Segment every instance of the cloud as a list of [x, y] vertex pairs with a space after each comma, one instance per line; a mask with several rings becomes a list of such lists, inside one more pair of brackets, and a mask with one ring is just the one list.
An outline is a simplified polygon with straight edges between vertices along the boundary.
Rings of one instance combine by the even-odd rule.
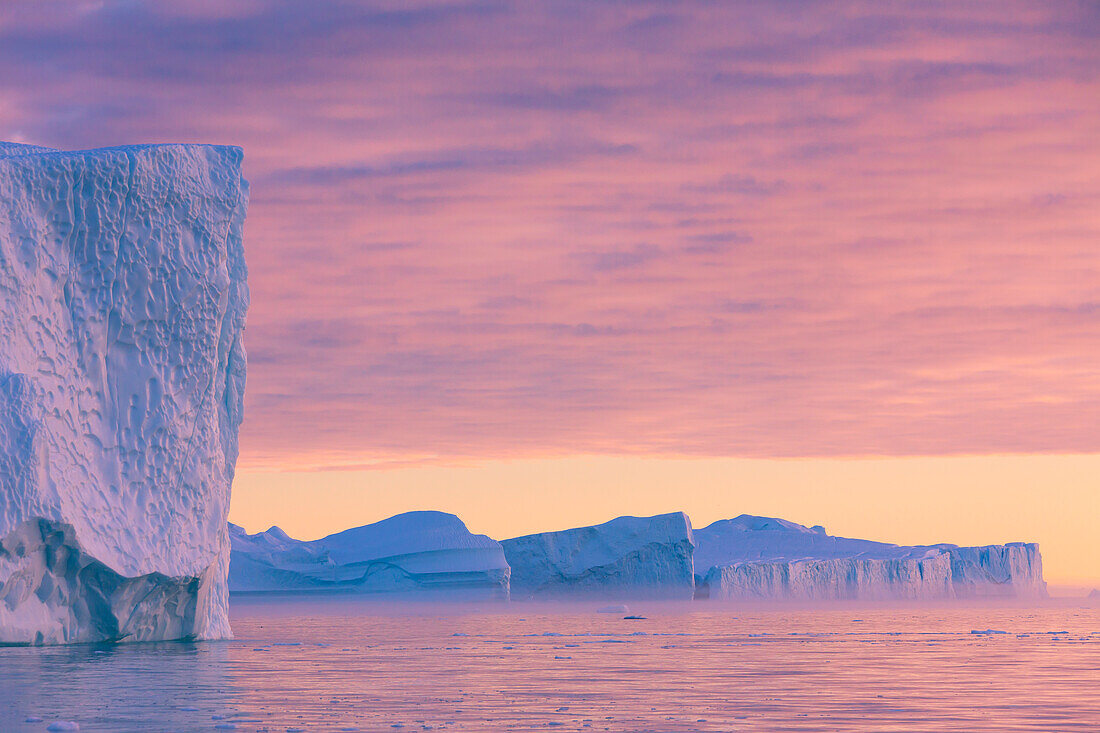
[[242, 463], [292, 466], [318, 455], [402, 462], [417, 456], [507, 456], [602, 452], [761, 456], [1100, 450], [1095, 374], [1100, 367], [1096, 280], [1100, 184], [1090, 163], [1100, 154], [1100, 17], [1093, 4], [804, 3], [797, 12], [764, 3], [660, 2], [329, 2], [50, 2], [0, 5], [0, 134], [54, 147], [83, 148], [129, 142], [198, 141], [241, 144], [253, 189], [246, 234], [253, 300], [247, 332], [250, 366]]

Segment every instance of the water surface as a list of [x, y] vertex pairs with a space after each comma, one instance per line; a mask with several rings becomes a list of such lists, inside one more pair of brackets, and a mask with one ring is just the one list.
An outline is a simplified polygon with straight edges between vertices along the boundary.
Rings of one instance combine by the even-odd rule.
[[280, 600], [237, 599], [232, 608], [235, 641], [197, 644], [178, 643], [0, 649], [0, 731], [45, 731], [48, 722], [77, 721], [81, 731], [391, 731], [395, 730], [514, 731], [1094, 731], [1100, 728], [1100, 607], [1055, 602], [1039, 607], [832, 607], [822, 610], [725, 606], [704, 602], [680, 605], [630, 604], [639, 620], [597, 611], [599, 604], [392, 607], [352, 599]]

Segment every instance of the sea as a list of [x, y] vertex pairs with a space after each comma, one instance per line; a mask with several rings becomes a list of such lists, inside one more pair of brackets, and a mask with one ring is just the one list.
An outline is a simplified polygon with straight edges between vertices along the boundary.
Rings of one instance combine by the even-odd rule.
[[1062, 599], [1030, 605], [850, 606], [801, 607], [724, 605], [717, 602], [631, 603], [622, 608], [594, 603], [390, 604], [346, 597], [250, 598], [234, 598], [232, 612], [233, 641], [0, 648], [0, 732], [76, 730], [88, 732], [169, 731], [325, 732], [332, 731], [902, 731], [923, 732], [1100, 731], [1100, 605]]

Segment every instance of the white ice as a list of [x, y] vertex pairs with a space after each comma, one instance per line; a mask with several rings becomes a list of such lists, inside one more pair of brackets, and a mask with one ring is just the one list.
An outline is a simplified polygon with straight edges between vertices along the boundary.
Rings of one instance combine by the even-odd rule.
[[690, 520], [681, 511], [652, 517], [620, 517], [600, 525], [524, 536], [502, 541], [506, 558], [512, 570], [512, 594], [514, 598], [542, 598], [588, 596], [594, 597], [691, 599], [694, 591], [692, 556], [693, 544]]
[[733, 599], [802, 600], [864, 600], [887, 599], [925, 600], [983, 596], [1041, 596], [1046, 594], [1038, 545], [1022, 543], [976, 547], [960, 547], [953, 545], [908, 546], [831, 536], [820, 526], [810, 528], [785, 520], [743, 515], [731, 520], [722, 520], [695, 531], [695, 575], [711, 598]]
[[249, 189], [241, 176], [242, 153], [238, 148], [200, 145], [154, 145], [67, 152], [3, 143], [0, 151], [0, 433], [0, 643], [46, 643], [228, 637], [226, 577], [229, 549], [226, 521], [246, 372], [242, 337], [248, 295], [241, 233]]
[[500, 543], [485, 536], [471, 533], [457, 516], [436, 511], [420, 511], [401, 514], [382, 521], [307, 542], [292, 539], [277, 527], [251, 535], [230, 524], [231, 547], [230, 584], [231, 591], [348, 591], [368, 593], [434, 591], [465, 597], [508, 598], [509, 570]]

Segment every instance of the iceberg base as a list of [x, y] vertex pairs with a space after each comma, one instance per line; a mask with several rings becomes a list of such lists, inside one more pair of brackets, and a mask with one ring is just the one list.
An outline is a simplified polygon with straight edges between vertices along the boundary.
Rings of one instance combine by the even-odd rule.
[[0, 541], [0, 637], [6, 645], [35, 645], [91, 642], [219, 639], [230, 638], [226, 599], [216, 589], [215, 577], [226, 572], [224, 560], [218, 559], [198, 577], [169, 577], [157, 572], [132, 578], [123, 576], [88, 554], [77, 544], [72, 526], [43, 519], [23, 522]]

